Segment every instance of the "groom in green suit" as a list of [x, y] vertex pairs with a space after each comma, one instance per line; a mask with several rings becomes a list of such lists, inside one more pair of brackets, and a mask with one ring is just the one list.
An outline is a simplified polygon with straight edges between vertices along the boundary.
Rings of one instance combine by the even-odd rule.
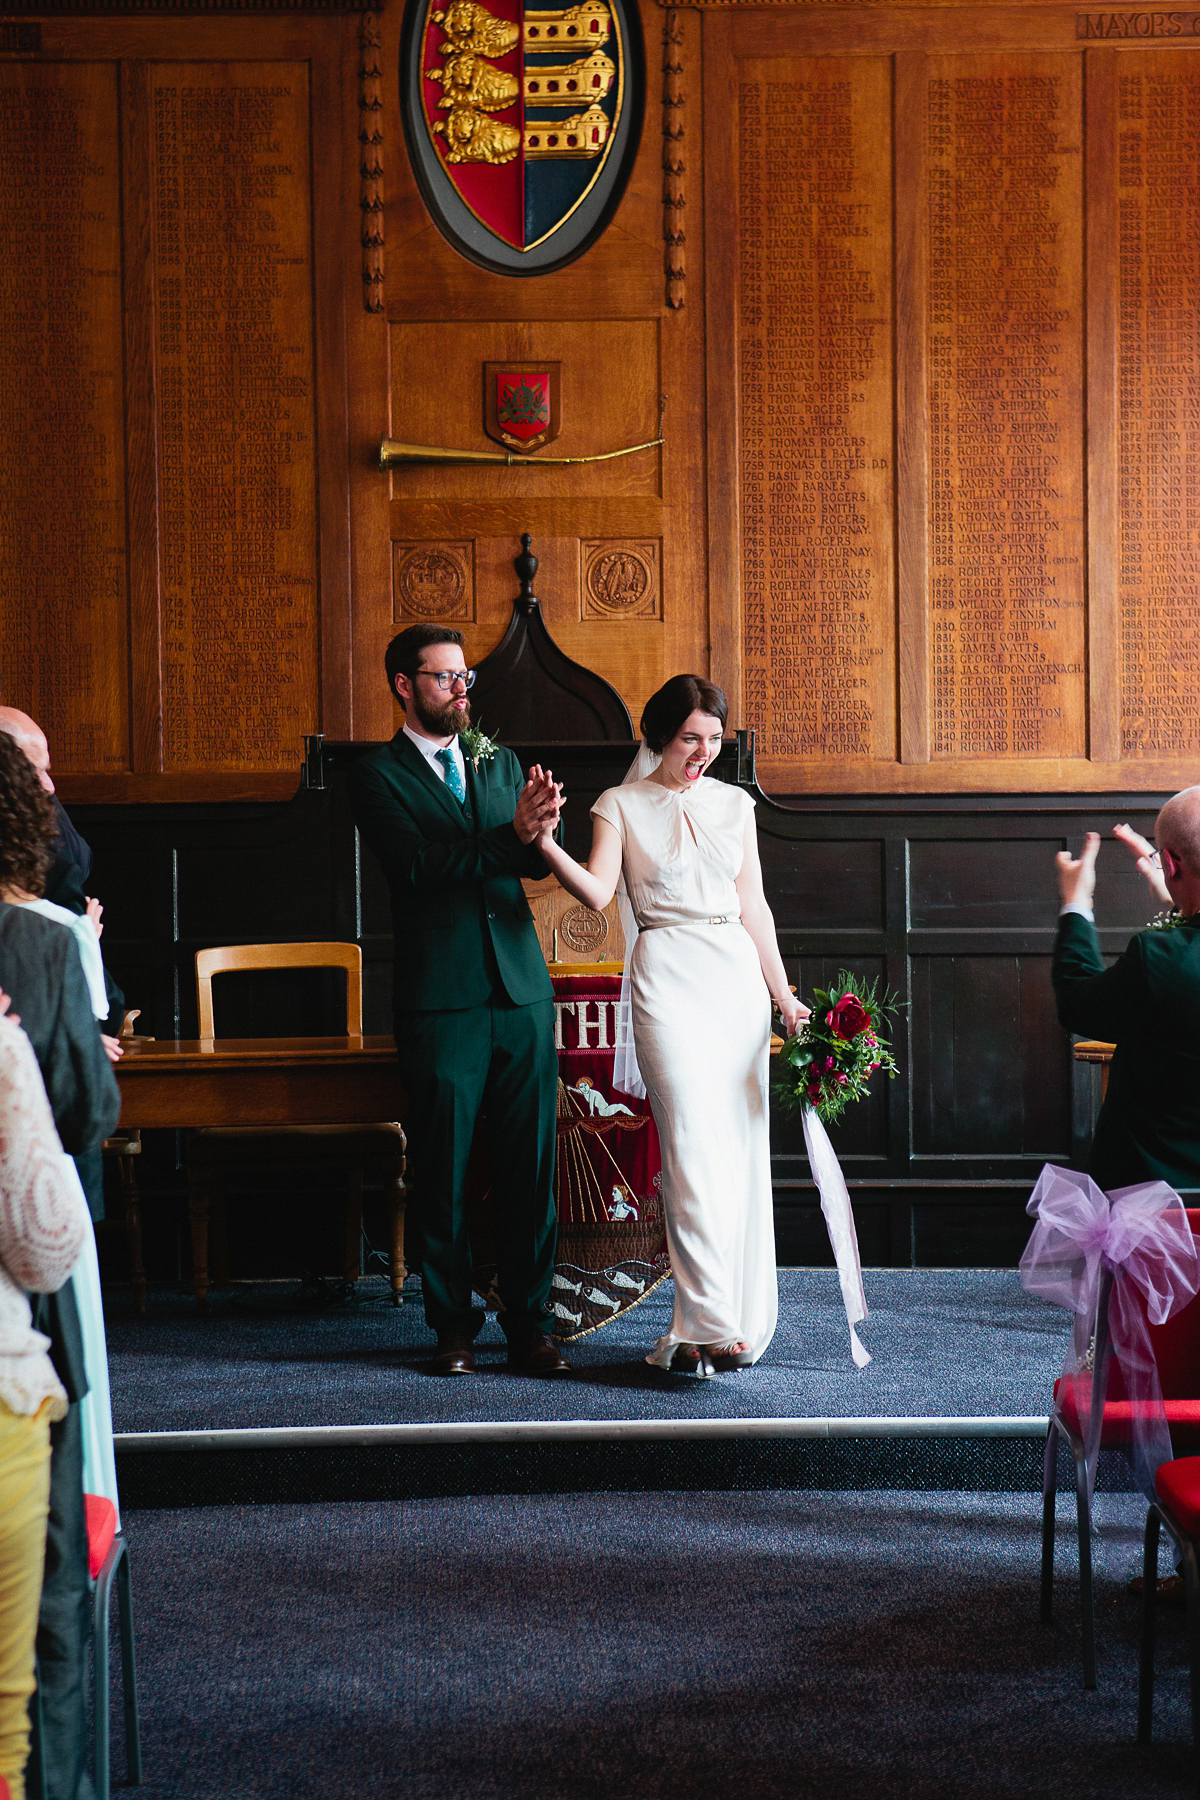
[[1200, 786], [1177, 793], [1159, 812], [1155, 830], [1157, 849], [1123, 824], [1112, 833], [1132, 850], [1156, 900], [1175, 909], [1167, 928], [1140, 931], [1112, 967], [1105, 966], [1093, 920], [1092, 904], [1100, 836], [1089, 832], [1079, 859], [1060, 852], [1057, 859], [1062, 905], [1052, 967], [1059, 1019], [1066, 1030], [1116, 1043], [1106, 1097], [1096, 1126], [1087, 1171], [1105, 1191], [1159, 1178], [1177, 1189], [1200, 1189]]
[[477, 1117], [486, 1110], [498, 1244], [498, 1283], [510, 1368], [529, 1374], [558, 1374], [569, 1367], [548, 1334], [557, 1226], [554, 1199], [558, 1070], [554, 1038], [553, 990], [520, 879], [548, 873], [532, 844], [544, 825], [558, 823], [559, 790], [539, 772], [527, 783], [511, 750], [489, 746], [474, 758], [459, 735], [470, 726], [468, 691], [475, 677], [465, 664], [461, 632], [421, 623], [394, 637], [384, 658], [390, 689], [407, 713], [402, 731], [354, 765], [348, 779], [349, 801], [362, 839], [377, 855], [389, 884], [393, 908], [395, 1037], [409, 1106], [407, 1129], [414, 1195], [423, 1238], [421, 1273], [426, 1320], [439, 1339], [432, 1369], [444, 1375], [474, 1373], [473, 1343], [486, 1315], [472, 1303], [472, 1263], [462, 1194]]

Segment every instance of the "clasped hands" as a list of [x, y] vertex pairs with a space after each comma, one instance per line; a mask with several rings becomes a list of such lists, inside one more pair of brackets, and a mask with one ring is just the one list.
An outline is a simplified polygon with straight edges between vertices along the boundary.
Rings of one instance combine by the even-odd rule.
[[544, 835], [552, 835], [557, 827], [565, 800], [561, 783], [554, 781], [551, 771], [534, 764], [529, 773], [527, 782], [519, 798], [513, 820], [513, 827], [523, 844], [530, 845]]
[[[1099, 833], [1088, 832], [1080, 856], [1074, 859], [1066, 852], [1059, 852], [1056, 857], [1060, 893], [1063, 904], [1071, 903], [1092, 907], [1094, 897], [1097, 859], [1101, 841]], [[1171, 907], [1174, 903], [1165, 882], [1155, 847], [1126, 823], [1112, 828], [1112, 835], [1127, 847], [1136, 860], [1136, 865], [1159, 906]]]

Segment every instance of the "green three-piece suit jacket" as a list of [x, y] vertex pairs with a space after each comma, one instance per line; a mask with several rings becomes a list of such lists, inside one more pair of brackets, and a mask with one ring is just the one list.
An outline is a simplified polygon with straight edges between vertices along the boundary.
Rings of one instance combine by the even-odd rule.
[[503, 746], [476, 767], [465, 757], [467, 799], [461, 804], [402, 730], [388, 743], [368, 753], [351, 768], [347, 780], [349, 800], [361, 837], [380, 861], [391, 891], [395, 952], [394, 1004], [396, 1012], [460, 1010], [486, 1004], [495, 996], [493, 969], [507, 999], [518, 1006], [553, 998], [553, 990], [521, 883], [522, 878], [542, 878], [549, 872], [538, 851], [522, 843], [511, 824], [525, 779], [516, 756]]

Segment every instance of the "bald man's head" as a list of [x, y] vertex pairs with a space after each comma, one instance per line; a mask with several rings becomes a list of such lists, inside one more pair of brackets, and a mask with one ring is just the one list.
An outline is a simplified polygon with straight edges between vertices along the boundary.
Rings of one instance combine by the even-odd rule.
[[47, 740], [41, 729], [29, 715], [15, 708], [0, 705], [0, 730], [15, 740], [36, 771], [42, 787], [52, 795], [55, 790], [50, 774], [50, 758]]
[[1200, 878], [1200, 786], [1191, 786], [1174, 795], [1161, 810], [1156, 821], [1155, 838], [1160, 852], [1169, 852], [1192, 876]]

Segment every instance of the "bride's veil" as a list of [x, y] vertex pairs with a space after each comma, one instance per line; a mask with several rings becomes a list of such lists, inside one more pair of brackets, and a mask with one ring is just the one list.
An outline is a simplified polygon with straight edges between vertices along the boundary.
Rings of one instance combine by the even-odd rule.
[[[637, 1061], [632, 1030], [631, 979], [630, 973], [632, 954], [638, 934], [638, 927], [622, 876], [617, 889], [618, 914], [624, 937], [624, 963], [617, 1017], [613, 1083], [616, 1089], [634, 1098], [645, 1098], [646, 1090]], [[643, 738], [633, 762], [623, 779], [622, 786], [645, 779], [661, 764], [661, 754], [648, 748]]]

